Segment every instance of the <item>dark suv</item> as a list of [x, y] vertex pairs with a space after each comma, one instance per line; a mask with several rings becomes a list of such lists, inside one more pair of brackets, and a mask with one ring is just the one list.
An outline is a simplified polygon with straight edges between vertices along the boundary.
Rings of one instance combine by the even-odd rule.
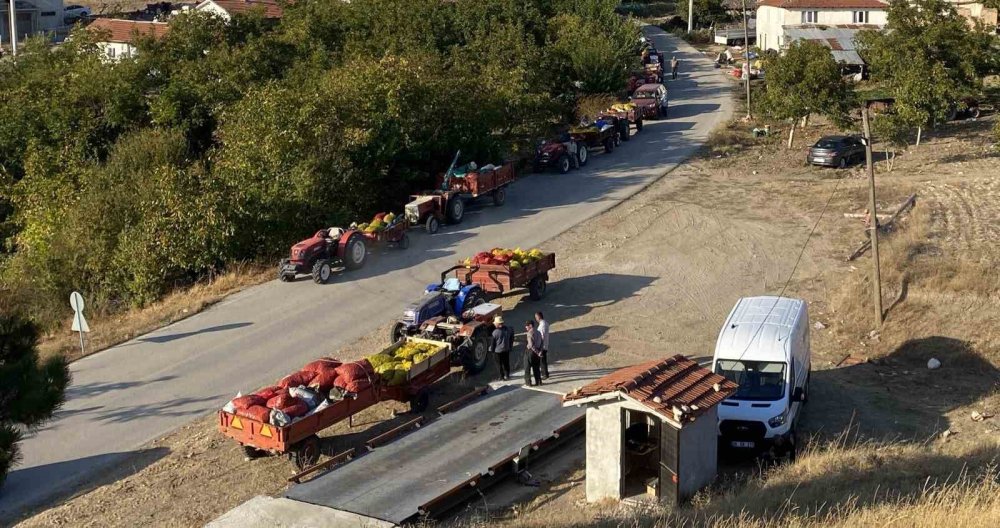
[[814, 165], [844, 168], [848, 165], [865, 160], [865, 148], [862, 137], [856, 136], [824, 136], [815, 143], [810, 149], [807, 156], [807, 162]]

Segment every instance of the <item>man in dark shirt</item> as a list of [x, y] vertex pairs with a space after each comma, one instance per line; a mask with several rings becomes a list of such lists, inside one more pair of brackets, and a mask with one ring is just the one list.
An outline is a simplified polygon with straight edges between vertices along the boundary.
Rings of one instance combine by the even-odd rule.
[[542, 336], [540, 332], [534, 328], [535, 324], [532, 320], [525, 321], [526, 343], [526, 350], [527, 362], [524, 375], [525, 379], [525, 386], [532, 386], [532, 377], [536, 386], [542, 384], [541, 373], [541, 360], [544, 345]]
[[495, 329], [492, 334], [491, 344], [490, 348], [495, 357], [499, 373], [500, 380], [505, 381], [509, 379], [510, 371], [509, 360], [514, 338], [514, 331], [509, 327], [505, 326], [502, 316], [496, 316], [494, 320]]

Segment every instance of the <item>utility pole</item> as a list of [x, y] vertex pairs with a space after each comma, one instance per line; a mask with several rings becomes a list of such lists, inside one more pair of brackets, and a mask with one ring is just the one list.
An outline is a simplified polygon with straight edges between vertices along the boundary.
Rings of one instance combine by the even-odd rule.
[[747, 120], [752, 119], [751, 106], [750, 68], [750, 56], [749, 58], [750, 48], [748, 34], [748, 24], [746, 0], [742, 0], [742, 13], [743, 17], [744, 41], [745, 78], [747, 115], [746, 116]]
[[869, 185], [869, 204], [868, 208], [871, 220], [869, 228], [873, 263], [873, 285], [877, 327], [881, 327], [883, 320], [882, 296], [880, 276], [880, 264], [878, 242], [878, 219], [876, 205], [875, 185], [872, 152], [872, 143], [869, 119], [869, 103], [865, 102], [862, 113], [866, 152], [866, 167]]
[[693, 4], [694, 0], [689, 0], [689, 5], [688, 28], [688, 33], [690, 34], [693, 30]]
[[9, 4], [10, 32], [10, 40], [12, 56], [17, 56], [17, 34], [16, 23], [15, 0], [9, 0]]

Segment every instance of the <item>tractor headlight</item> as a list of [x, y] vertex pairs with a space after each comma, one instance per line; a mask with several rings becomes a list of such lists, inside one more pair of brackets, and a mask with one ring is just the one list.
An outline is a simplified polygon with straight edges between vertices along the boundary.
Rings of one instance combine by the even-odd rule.
[[416, 314], [414, 310], [405, 310], [403, 315], [407, 318], [414, 319]]
[[768, 420], [768, 425], [772, 428], [777, 428], [781, 426], [785, 423], [787, 416], [787, 409], [778, 415], [773, 417]]

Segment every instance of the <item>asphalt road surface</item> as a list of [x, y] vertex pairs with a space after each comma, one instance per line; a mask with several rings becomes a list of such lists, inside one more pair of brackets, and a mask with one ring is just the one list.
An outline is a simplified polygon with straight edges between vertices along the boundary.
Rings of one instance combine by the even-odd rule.
[[[136, 449], [197, 417], [219, 408], [236, 393], [267, 384], [321, 355], [332, 352], [398, 315], [405, 304], [419, 296], [426, 284], [437, 281], [439, 272], [464, 257], [492, 247], [534, 247], [628, 198], [691, 155], [707, 137], [712, 129], [731, 114], [728, 83], [710, 60], [657, 28], [646, 28], [668, 59], [674, 53], [681, 62], [679, 79], [667, 83], [670, 94], [670, 118], [646, 123], [644, 130], [610, 154], [593, 154], [585, 168], [560, 175], [553, 172], [529, 175], [513, 184], [503, 208], [487, 202], [469, 208], [463, 224], [443, 227], [435, 236], [414, 229], [409, 250], [388, 249], [372, 257], [362, 270], [335, 275], [330, 284], [320, 285], [304, 279], [294, 283], [272, 282], [240, 292], [200, 314], [71, 364], [74, 384], [67, 391], [68, 400], [56, 418], [22, 442], [23, 460], [0, 490], [0, 522], [28, 509], [49, 503], [91, 481], [112, 466], [127, 465]], [[322, 226], [302, 226], [304, 236]]]

